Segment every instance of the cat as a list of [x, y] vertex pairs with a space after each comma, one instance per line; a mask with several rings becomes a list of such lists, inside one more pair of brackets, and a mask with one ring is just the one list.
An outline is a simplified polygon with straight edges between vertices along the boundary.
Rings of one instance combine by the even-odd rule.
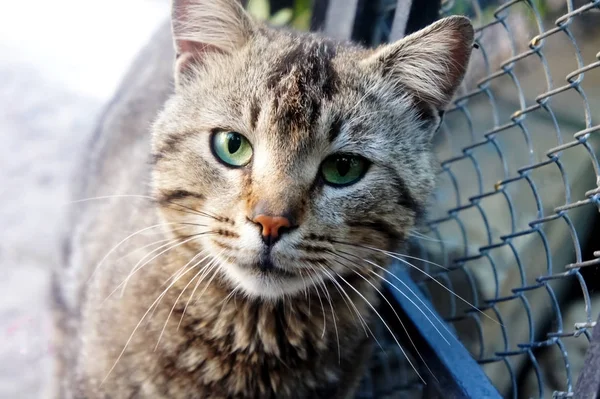
[[451, 100], [464, 75], [470, 56], [475, 31], [465, 17], [448, 17], [397, 42], [370, 49], [308, 33], [271, 28], [252, 19], [235, 0], [173, 0], [171, 22], [174, 52], [168, 26], [163, 27], [134, 65], [98, 128], [81, 171], [77, 198], [90, 198], [77, 206], [65, 252], [65, 269], [56, 273], [53, 282], [57, 355], [55, 396], [62, 398], [276, 398], [353, 397], [371, 350], [370, 326], [377, 317], [377, 305], [389, 253], [398, 249], [422, 214], [435, 182], [435, 163], [430, 140], [441, 122], [440, 113]]

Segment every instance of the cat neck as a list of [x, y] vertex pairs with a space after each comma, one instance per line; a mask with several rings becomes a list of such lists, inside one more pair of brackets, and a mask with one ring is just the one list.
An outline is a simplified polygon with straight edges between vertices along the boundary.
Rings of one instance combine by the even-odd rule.
[[[167, 350], [166, 359], [177, 355], [177, 361], [170, 363], [179, 365], [182, 370], [202, 370], [194, 378], [201, 382], [208, 392], [225, 387], [233, 389], [223, 393], [227, 396], [236, 396], [237, 389], [244, 392], [243, 397], [295, 397], [296, 392], [306, 392], [303, 396], [340, 382], [349, 371], [356, 369], [357, 350], [370, 340], [365, 333], [369, 330], [370, 308], [365, 300], [376, 306], [374, 288], [361, 278], [345, 278], [348, 284], [343, 291], [334, 282], [328, 282], [318, 289], [314, 287], [293, 297], [270, 300], [250, 297], [240, 292], [234, 292], [232, 286], [219, 275], [207, 276], [197, 284], [191, 277], [178, 282], [173, 291], [174, 300], [164, 302], [174, 307], [164, 335], [176, 338], [158, 349]], [[161, 311], [165, 313], [172, 307], [168, 306]], [[157, 315], [156, 320], [166, 319]]]

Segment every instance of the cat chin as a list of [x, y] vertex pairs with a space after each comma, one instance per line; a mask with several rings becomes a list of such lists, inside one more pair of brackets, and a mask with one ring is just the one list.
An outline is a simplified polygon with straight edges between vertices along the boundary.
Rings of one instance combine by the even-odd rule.
[[237, 287], [247, 295], [253, 298], [259, 298], [269, 300], [276, 300], [284, 297], [288, 297], [303, 293], [307, 286], [306, 281], [299, 277], [284, 276], [269, 272], [263, 273], [233, 264], [222, 264], [221, 266], [223, 273], [230, 282], [233, 287]]

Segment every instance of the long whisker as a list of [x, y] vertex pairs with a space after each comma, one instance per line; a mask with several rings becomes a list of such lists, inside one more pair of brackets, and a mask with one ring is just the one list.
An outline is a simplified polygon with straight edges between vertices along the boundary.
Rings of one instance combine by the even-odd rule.
[[[454, 296], [485, 317], [497, 324], [503, 326], [502, 324], [488, 315], [452, 290], [447, 287], [442, 283], [436, 279], [430, 274], [407, 261], [387, 251], [372, 247], [360, 245], [361, 244], [351, 244], [354, 246], [360, 247], [366, 249], [371, 249], [371, 250], [385, 254], [390, 257], [400, 261], [409, 266], [422, 273], [449, 293]], [[333, 241], [345, 245], [352, 245], [350, 244], [338, 241]]]
[[309, 313], [310, 316], [310, 298], [308, 292], [308, 287], [304, 278], [304, 275], [302, 269], [299, 269], [298, 271], [302, 281], [304, 289], [303, 289], [305, 297], [305, 299], [308, 303]]
[[218, 258], [224, 251], [223, 249], [220, 253], [215, 256], [211, 257], [214, 258], [205, 266], [206, 273], [204, 273], [196, 283], [187, 301], [183, 311], [179, 322], [177, 328], [178, 331], [180, 327], [185, 314], [192, 299], [196, 291], [199, 286], [200, 282], [204, 279], [206, 274], [207, 274], [211, 271], [213, 267], [213, 263], [216, 265]]
[[[164, 203], [164, 202], [175, 205], [180, 206], [180, 207], [188, 210], [199, 215], [207, 216], [217, 220], [223, 219], [213, 213], [203, 210], [199, 210], [180, 204], [182, 203], [175, 202], [175, 201], [162, 198], [160, 202]], [[165, 193], [162, 191], [160, 192], [164, 195]]]
[[368, 249], [385, 254], [392, 257], [396, 256], [400, 256], [404, 258], [412, 259], [421, 261], [428, 264], [436, 266], [449, 272], [449, 269], [437, 263], [424, 259], [409, 255], [397, 253], [392, 251], [384, 250], [380, 248], [360, 244], [352, 243], [348, 243], [340, 241], [333, 240], [333, 242], [349, 246], [356, 246], [361, 248]]
[[[133, 198], [144, 199], [149, 200], [153, 202], [157, 202], [157, 199], [155, 197], [147, 195], [125, 194], [119, 194], [115, 195], [112, 195], [93, 197], [71, 201], [66, 204], [74, 204], [93, 201], [108, 199], [119, 198]], [[190, 210], [193, 213], [201, 216], [205, 216], [210, 217], [214, 219], [219, 219], [218, 217], [209, 213], [205, 211], [200, 211], [173, 201], [171, 200], [163, 200], [161, 201], [178, 206], [182, 208]]]
[[90, 280], [91, 281], [107, 258], [115, 251], [124, 243], [138, 234], [151, 229], [168, 225], [173, 225], [178, 223], [159, 223], [161, 224], [156, 224], [142, 229], [135, 232], [129, 235], [122, 240], [111, 249], [106, 254], [98, 263], [95, 268], [88, 280], [88, 284]]
[[342, 276], [338, 273], [330, 269], [333, 272], [350, 288], [366, 302], [366, 303], [372, 310], [380, 319], [383, 324], [389, 332], [408, 362], [419, 378], [420, 378], [424, 385], [428, 385], [424, 379], [420, 374], [415, 366], [411, 361], [404, 349], [402, 347], [397, 338], [391, 329], [376, 309], [370, 302], [367, 298], [354, 287]]
[[[167, 284], [174, 278], [178, 277], [179, 273], [183, 272], [183, 270], [189, 265], [189, 261], [188, 263], [179, 269], [172, 275], [166, 280], [161, 284], [161, 288], [162, 287]], [[203, 255], [208, 251], [204, 250], [201, 250], [200, 252], [193, 256], [192, 261], [199, 256]]]
[[330, 293], [329, 293], [323, 280], [321, 279], [321, 283], [327, 299], [329, 303], [332, 314], [332, 318], [334, 326], [334, 328], [336, 336], [338, 352], [338, 361], [340, 365], [341, 363], [341, 353], [339, 337], [338, 329], [336, 320], [337, 316], [334, 310]]
[[[424, 308], [428, 310], [438, 323], [454, 338], [456, 338], [447, 327], [445, 323], [441, 321], [433, 310], [417, 295], [416, 295], [408, 285], [391, 272], [383, 267], [367, 259], [361, 258], [356, 255], [339, 250], [337, 251], [364, 261], [388, 274], [400, 283], [413, 294], [418, 301], [422, 304]], [[449, 344], [449, 342], [424, 311], [416, 303], [394, 284], [390, 282], [390, 281], [371, 270], [368, 271], [386, 282], [403, 296], [414, 306], [418, 309], [440, 335], [445, 342]]]
[[[118, 258], [114, 261], [116, 263], [123, 259], [124, 259], [136, 253], [155, 245], [167, 242], [168, 241], [174, 242], [179, 239], [168, 238], [163, 239], [159, 240], [156, 241], [135, 249], [128, 253]], [[188, 227], [181, 227], [183, 228], [171, 229], [174, 230], [184, 229]], [[158, 248], [154, 248], [155, 251]]]
[[[169, 320], [177, 304], [186, 290], [192, 283], [195, 279], [202, 275], [207, 267], [200, 267], [197, 273], [190, 280], [184, 287], [180, 293], [175, 300], [171, 308], [157, 341], [156, 345], [154, 349], [156, 351], [167, 326]], [[199, 265], [206, 259], [211, 255], [208, 255], [190, 267], [195, 268]], [[179, 328], [181, 320], [177, 327]], [[203, 278], [201, 277], [198, 281], [199, 281]], [[183, 314], [181, 318], [183, 320]]]
[[125, 352], [129, 344], [133, 338], [136, 332], [151, 310], [166, 294], [171, 287], [181, 278], [190, 271], [194, 268], [189, 268], [186, 272], [179, 276], [179, 278], [173, 281], [155, 300], [150, 306], [141, 318], [140, 320], [134, 328], [123, 348], [112, 367], [110, 369], [107, 374], [102, 381], [100, 385], [101, 386], [104, 384], [112, 372], [115, 368]]
[[[309, 272], [308, 276], [311, 280], [313, 282], [313, 286], [315, 286], [318, 299], [321, 306], [323, 318], [323, 331], [321, 337], [322, 339], [325, 335], [326, 329], [326, 315], [323, 304], [321, 296], [320, 297], [319, 287], [315, 282], [315, 281]], [[317, 276], [318, 280], [319, 276]]]
[[407, 261], [402, 259], [396, 258], [398, 260], [404, 263], [426, 275], [430, 279], [445, 290], [476, 311], [493, 322], [500, 326], [504, 327], [504, 325], [490, 316], [485, 313], [477, 307], [472, 304], [461, 296], [457, 294], [452, 290], [447, 287], [428, 273], [419, 268]]
[[[359, 318], [358, 319], [354, 316], [356, 321], [357, 319], [358, 320], [364, 330], [366, 335], [368, 336], [367, 330], [366, 330], [362, 324], [362, 320], [361, 316], [358, 311], [359, 310], [353, 309], [352, 309], [344, 296], [337, 286], [334, 284], [334, 286], [340, 295], [346, 305], [348, 309], [351, 314], [354, 314], [355, 311]], [[319, 266], [321, 266], [321, 271], [325, 273], [330, 279], [331, 275], [326, 273], [326, 271], [323, 265], [319, 262]], [[313, 273], [318, 275], [318, 273], [315, 267], [307, 263], [307, 266], [310, 267], [313, 272]], [[321, 281], [321, 284], [324, 284], [324, 280], [322, 277], [318, 276], [320, 281]], [[333, 281], [331, 282], [334, 283]]]
[[[233, 289], [221, 303], [221, 311], [223, 311], [224, 306], [230, 301], [241, 288], [241, 284], [237, 284]], [[234, 300], [234, 304], [235, 306], [235, 302]]]
[[[153, 260], [151, 258], [149, 261], [144, 263], [143, 265], [136, 269], [135, 268], [131, 270], [125, 279], [110, 292], [106, 298], [105, 297], [101, 304], [102, 305], [119, 290], [119, 288], [123, 287], [123, 292], [120, 294], [123, 295], [124, 290], [124, 286], [128, 279], [130, 278], [139, 271], [145, 266]], [[162, 252], [166, 252], [166, 251], [174, 248], [178, 245], [186, 244], [184, 243], [186, 242], [181, 242], [176, 245], [175, 245]], [[192, 237], [187, 240], [190, 241], [197, 237]], [[156, 257], [160, 256], [162, 253], [156, 256]], [[153, 252], [156, 251], [155, 249]]]
[[[184, 266], [179, 269], [164, 282], [161, 284], [161, 288], [162, 287], [167, 284], [173, 279], [178, 279], [181, 273], [183, 273], [192, 262], [198, 257], [206, 253], [206, 251], [202, 250], [191, 258]], [[202, 260], [191, 266], [193, 268], [194, 268], [200, 263], [205, 260], [208, 256], [205, 256]], [[153, 318], [154, 312], [157, 308], [159, 306], [156, 306], [152, 312], [149, 318], [149, 320]]]
[[209, 273], [213, 271], [214, 271], [211, 277], [208, 281], [198, 297], [193, 299], [194, 303], [197, 303], [199, 300], [203, 295], [211, 284], [214, 279], [217, 275], [217, 271], [219, 270], [219, 265], [218, 261], [215, 261], [209, 272]]
[[[183, 288], [180, 293], [175, 300], [169, 312], [155, 346], [154, 351], [156, 351], [167, 326], [169, 320], [175, 308], [181, 297], [194, 280], [200, 276], [204, 270], [204, 268], [200, 268], [198, 271]], [[198, 263], [190, 267], [193, 269], [198, 265]]]
[[[322, 272], [326, 274], [330, 280], [334, 285], [342, 297], [342, 298], [346, 297], [354, 309], [355, 313], [358, 315], [358, 319], [365, 333], [366, 337], [369, 337], [369, 333], [371, 336], [375, 341], [384, 354], [385, 350], [379, 341], [362, 316], [354, 303], [347, 293], [340, 284], [336, 281], [334, 276], [330, 273], [326, 271], [327, 266], [323, 266]], [[344, 300], [347, 306], [349, 306], [345, 299]], [[331, 268], [330, 270], [335, 273]], [[350, 307], [348, 307], [351, 313]]]
[[[131, 277], [145, 266], [149, 262], [147, 262], [132, 273], [130, 272], [126, 278], [110, 292], [106, 298], [101, 302], [100, 306], [102, 306], [126, 283], [127, 279]], [[174, 273], [169, 279], [173, 279], [177, 280], [181, 275], [189, 264], [197, 257], [201, 255], [203, 251], [200, 252], [193, 257], [191, 261]]]
[[211, 231], [204, 231], [206, 232], [197, 233], [178, 243], [169, 246], [165, 249], [142, 264], [145, 259], [154, 252], [164, 246], [158, 248], [138, 261], [133, 267], [128, 275], [122, 284], [121, 296], [123, 296], [124, 292], [129, 281], [131, 277], [148, 264], [165, 253], [175, 248], [185, 244], [193, 240], [205, 235], [210, 234], [215, 234]]
[[443, 240], [436, 239], [414, 230], [410, 230], [410, 236], [414, 238], [417, 238], [426, 241], [437, 242], [439, 243], [452, 244], [451, 242]]
[[[195, 215], [211, 218], [217, 220], [221, 219], [220, 218], [205, 211], [201, 211], [181, 204], [173, 201], [167, 200], [162, 200], [162, 201], [167, 203], [170, 205], [174, 205], [179, 207], [182, 209], [172, 208], [169, 205], [169, 209], [180, 212]], [[161, 205], [165, 206], [164, 203]]]
[[364, 94], [354, 105], [350, 110], [348, 113], [349, 114], [350, 114], [367, 98], [369, 94], [371, 94], [376, 88], [376, 86], [371, 86], [366, 90]]
[[147, 195], [125, 194], [117, 194], [115, 195], [111, 195], [92, 197], [81, 199], [70, 201], [65, 204], [74, 204], [94, 201], [98, 200], [118, 198], [133, 198], [146, 199], [150, 199], [154, 200], [154, 197], [149, 196]]
[[[353, 272], [366, 282], [373, 287], [380, 296], [388, 305], [396, 317], [412, 346], [419, 357], [434, 379], [438, 381], [434, 374], [429, 367], [419, 351], [416, 345], [412, 339], [405, 325], [400, 317], [397, 313], [394, 306], [390, 302], [380, 290], [370, 281], [361, 274], [354, 269], [340, 262], [343, 265]], [[349, 261], [351, 260], [331, 252], [329, 253], [333, 255], [345, 260]]]
[[446, 271], [450, 271], [450, 269], [435, 262], [425, 259], [409, 255], [399, 253], [391, 251], [383, 251], [387, 254], [390, 255], [401, 256], [401, 257], [419, 261], [424, 263], [438, 267]]
[[321, 271], [327, 275], [330, 280], [334, 285], [344, 301], [349, 310], [352, 314], [352, 309], [350, 309], [350, 304], [358, 317], [359, 322], [363, 328], [363, 329], [367, 338], [369, 334], [376, 339], [376, 337], [371, 330], [358, 309], [352, 300], [343, 288], [335, 279], [333, 275], [327, 271], [327, 266], [320, 263], [318, 264], [322, 267]]
[[[179, 278], [181, 274], [185, 272], [191, 262], [188, 262], [182, 267], [176, 271], [165, 281], [161, 284], [161, 288], [169, 283], [171, 280]], [[154, 308], [149, 317], [148, 320], [151, 320], [154, 316], [154, 314], [158, 307], [158, 303]], [[200, 256], [206, 252], [203, 250], [195, 255], [192, 259], [192, 262], [196, 257]], [[192, 268], [194, 267], [193, 265]]]

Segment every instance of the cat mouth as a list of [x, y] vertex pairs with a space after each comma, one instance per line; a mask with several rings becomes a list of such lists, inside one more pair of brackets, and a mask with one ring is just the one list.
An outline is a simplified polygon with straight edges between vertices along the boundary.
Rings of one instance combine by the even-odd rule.
[[[270, 257], [268, 252], [260, 255], [248, 262], [233, 262], [225, 268], [226, 273], [235, 285], [242, 288], [246, 293], [254, 297], [273, 299], [278, 299], [285, 295], [294, 295], [307, 289], [307, 280], [302, 277], [308, 275], [310, 281], [313, 281], [312, 275], [316, 275], [316, 270], [311, 270], [296, 266], [294, 262], [288, 263], [289, 262], [280, 263], [277, 258]], [[317, 275], [317, 280], [324, 278]]]
[[271, 259], [270, 256], [266, 255], [261, 257], [260, 260], [253, 265], [253, 268], [259, 275], [272, 277], [295, 278], [296, 274], [275, 265]]

